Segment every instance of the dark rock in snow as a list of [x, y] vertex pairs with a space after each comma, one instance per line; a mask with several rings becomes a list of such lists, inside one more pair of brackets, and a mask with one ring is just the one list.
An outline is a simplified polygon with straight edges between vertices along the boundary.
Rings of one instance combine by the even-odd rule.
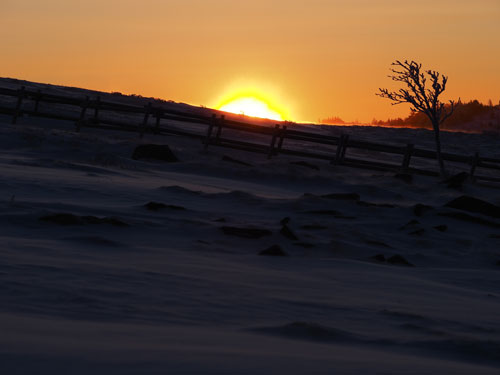
[[174, 210], [185, 210], [185, 208], [181, 206], [172, 205], [162, 204], [164, 203], [155, 202], [151, 201], [144, 205], [145, 208], [152, 211], [157, 211], [162, 209], [166, 209], [166, 208]]
[[500, 207], [490, 203], [473, 197], [467, 196], [462, 196], [445, 204], [445, 207], [448, 207], [470, 212], [479, 213], [488, 216], [496, 218], [500, 218]]
[[237, 227], [225, 226], [220, 229], [227, 235], [230, 235], [244, 238], [257, 239], [266, 236], [272, 235], [272, 232], [270, 230], [257, 228]]
[[301, 166], [312, 169], [320, 171], [319, 170], [321, 169], [318, 166], [304, 161], [297, 161], [293, 162], [290, 162], [290, 164]]
[[398, 254], [396, 254], [387, 259], [387, 262], [394, 265], [398, 265], [405, 266], [414, 267], [414, 265], [409, 262], [402, 256]]
[[310, 210], [312, 211], [308, 211], [305, 213], [316, 214], [324, 215], [328, 215], [337, 216], [342, 214], [338, 211], [334, 210]]
[[186, 208], [181, 206], [173, 205], [167, 205], [166, 208], [173, 210], [186, 210]]
[[500, 266], [500, 261], [499, 259], [496, 263], [497, 266]]
[[154, 211], [155, 211], [166, 208], [166, 204], [150, 201], [143, 206], [149, 210]]
[[336, 217], [334, 218], [347, 219], [354, 219], [357, 217], [351, 216], [346, 216], [339, 212], [340, 211], [332, 210], [313, 210], [309, 211], [304, 212], [308, 214], [323, 215], [328, 215]]
[[288, 254], [278, 245], [273, 245], [268, 248], [264, 250], [260, 251], [258, 255], [273, 256], [287, 256]]
[[414, 215], [419, 217], [421, 216], [427, 212], [433, 209], [433, 207], [428, 205], [418, 203], [413, 207], [413, 211]]
[[425, 233], [425, 229], [419, 229], [409, 233], [410, 235], [421, 236]]
[[52, 214], [43, 216], [38, 219], [41, 221], [50, 222], [55, 224], [62, 225], [82, 225], [83, 221], [80, 217], [73, 214], [65, 213], [55, 213], [57, 214]]
[[302, 321], [295, 321], [285, 325], [266, 328], [258, 328], [255, 330], [270, 334], [277, 335], [293, 339], [304, 340], [322, 343], [330, 342], [335, 343], [343, 343], [347, 342], [351, 343], [359, 340], [358, 337], [350, 332], [310, 322]]
[[385, 262], [386, 260], [385, 256], [382, 254], [377, 254], [373, 256], [369, 259], [371, 259], [378, 262]]
[[443, 232], [447, 231], [448, 227], [449, 226], [442, 224], [444, 225], [439, 225], [434, 227], [434, 229], [439, 230], [437, 231]]
[[170, 162], [179, 162], [178, 158], [172, 152], [168, 145], [144, 144], [136, 147], [131, 158], [135, 160], [150, 159], [163, 161]]
[[303, 194], [302, 197], [307, 198], [315, 198], [318, 196], [316, 195], [311, 193], [307, 193], [307, 192]]
[[395, 208], [396, 206], [396, 205], [385, 203], [375, 203], [363, 201], [358, 201], [357, 204], [361, 206], [368, 207], [374, 207], [391, 208]]
[[109, 239], [104, 237], [98, 236], [77, 236], [75, 237], [68, 237], [63, 239], [66, 240], [83, 244], [95, 246], [104, 246], [108, 247], [121, 248], [123, 249], [127, 247], [125, 244], [115, 241]]
[[421, 223], [417, 220], [413, 219], [407, 223], [399, 228], [401, 230], [407, 229], [416, 225], [420, 224]]
[[99, 218], [94, 216], [83, 216], [82, 219], [83, 219], [85, 223], [94, 224], [109, 224], [115, 226], [124, 227], [128, 226], [128, 224], [116, 218], [110, 217]]
[[495, 228], [500, 228], [500, 224], [493, 221], [487, 220], [480, 217], [478, 217], [462, 212], [444, 212], [437, 214], [440, 216], [448, 217], [460, 220], [478, 224], [487, 226]]
[[233, 158], [226, 155], [223, 155], [222, 160], [228, 162], [245, 166], [250, 167], [254, 166], [253, 165], [243, 161], [236, 159]]
[[310, 230], [323, 230], [328, 228], [327, 226], [319, 225], [311, 224], [313, 225], [305, 225], [301, 226], [301, 229]]
[[283, 217], [285, 218], [281, 219], [280, 223], [281, 225], [285, 225], [289, 223], [290, 221], [290, 217]]
[[341, 219], [345, 219], [352, 220], [357, 218], [355, 216], [351, 216], [340, 214], [341, 215], [336, 215], [335, 218]]
[[280, 231], [281, 234], [291, 240], [296, 241], [298, 240], [298, 238], [291, 230], [287, 225], [283, 225]]
[[398, 173], [394, 175], [394, 177], [407, 183], [409, 183], [409, 184], [413, 182], [413, 175], [408, 173]]
[[470, 175], [466, 172], [462, 172], [448, 178], [443, 181], [447, 186], [448, 188], [459, 189], [463, 187], [463, 185], [467, 180], [469, 176]]
[[373, 240], [366, 240], [365, 242], [368, 244], [381, 247], [390, 248], [391, 248], [391, 246], [381, 241]]
[[293, 243], [293, 245], [298, 246], [305, 248], [312, 248], [316, 246], [316, 245], [310, 243], [304, 242], [297, 242]]
[[359, 201], [360, 199], [360, 195], [356, 193], [333, 193], [331, 194], [321, 195], [322, 198], [338, 200], [346, 200]]
[[100, 218], [93, 216], [78, 216], [73, 214], [65, 213], [59, 213], [57, 214], [53, 214], [40, 217], [39, 220], [42, 221], [54, 223], [60, 225], [73, 225], [96, 224], [109, 224], [115, 226], [124, 227], [129, 225], [117, 218], [109, 217]]
[[213, 221], [217, 222], [224, 222], [228, 221], [224, 218], [220, 218]]

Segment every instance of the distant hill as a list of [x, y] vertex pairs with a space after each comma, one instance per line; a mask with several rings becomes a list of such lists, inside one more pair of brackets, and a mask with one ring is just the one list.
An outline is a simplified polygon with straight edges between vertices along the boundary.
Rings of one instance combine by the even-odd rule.
[[146, 105], [150, 102], [156, 105], [162, 105], [162, 107], [193, 113], [206, 114], [210, 114], [213, 112], [207, 108], [190, 105], [183, 103], [178, 103], [171, 100], [166, 100], [159, 98], [149, 97], [145, 97], [141, 95], [131, 94], [123, 94], [119, 92], [104, 92], [100, 91], [68, 86], [56, 85], [45, 83], [41, 83], [17, 79], [11, 78], [0, 78], [0, 87], [15, 89], [25, 86], [27, 89], [36, 90], [40, 90], [44, 93], [74, 97], [79, 97], [88, 96], [93, 99], [98, 96], [102, 99], [126, 104], [137, 105]]
[[[0, 77], [0, 88], [18, 89], [23, 86], [29, 90], [39, 90], [44, 93], [72, 97], [79, 97], [83, 98], [88, 95], [91, 99], [98, 97], [103, 100], [112, 102], [140, 106], [146, 105], [149, 103], [162, 108], [187, 113], [200, 115], [209, 117], [214, 114], [218, 116], [224, 115], [226, 119], [237, 121], [249, 122], [267, 126], [274, 126], [277, 121], [266, 119], [257, 118], [239, 114], [230, 113], [210, 108], [203, 106], [199, 106], [167, 100], [161, 98], [147, 97], [141, 95], [131, 94], [124, 94], [120, 92], [105, 92], [75, 87], [49, 84], [11, 78], [4, 78]], [[278, 121], [288, 125], [293, 125], [296, 123], [285, 121]], [[0, 95], [0, 102], [6, 99]]]

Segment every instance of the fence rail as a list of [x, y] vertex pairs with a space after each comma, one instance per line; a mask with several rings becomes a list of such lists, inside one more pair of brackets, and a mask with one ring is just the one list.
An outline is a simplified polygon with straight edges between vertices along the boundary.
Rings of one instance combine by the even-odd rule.
[[[437, 171], [419, 168], [410, 166], [414, 158], [429, 159], [436, 159], [436, 151], [416, 148], [412, 143], [401, 146], [351, 139], [346, 133], [338, 136], [320, 134], [292, 129], [285, 124], [277, 124], [273, 127], [254, 124], [250, 122], [237, 121], [213, 114], [207, 115], [157, 106], [150, 102], [143, 106], [119, 103], [102, 100], [99, 95], [94, 98], [58, 95], [34, 90], [27, 90], [24, 86], [19, 89], [0, 88], [0, 96], [12, 98], [10, 106], [0, 99], [0, 114], [11, 116], [13, 125], [17, 123], [19, 118], [26, 115], [74, 122], [76, 131], [84, 127], [136, 132], [142, 137], [146, 133], [182, 136], [200, 139], [207, 149], [210, 145], [266, 154], [269, 158], [282, 154], [328, 161], [333, 164], [381, 170], [391, 170], [428, 175], [438, 175]], [[476, 152], [468, 156], [447, 153], [443, 153], [443, 160], [464, 165], [471, 178], [487, 181], [500, 182], [500, 173], [492, 176], [492, 172], [500, 170], [500, 159], [482, 157]], [[227, 136], [228, 131], [239, 132], [260, 137], [261, 143], [246, 141]], [[369, 160], [345, 156], [348, 149], [375, 153]], [[400, 164], [389, 163], [374, 158], [380, 153], [402, 156]], [[311, 152], [292, 146], [294, 142], [309, 143]], [[54, 104], [52, 111], [41, 111], [40, 103]], [[315, 152], [319, 146], [329, 147], [326, 153]], [[476, 174], [479, 168], [490, 173], [488, 176]], [[186, 123], [196, 125], [195, 129], [186, 129]], [[182, 122], [184, 127], [175, 126], [174, 122]], [[59, 106], [68, 106], [73, 109], [63, 108]]]

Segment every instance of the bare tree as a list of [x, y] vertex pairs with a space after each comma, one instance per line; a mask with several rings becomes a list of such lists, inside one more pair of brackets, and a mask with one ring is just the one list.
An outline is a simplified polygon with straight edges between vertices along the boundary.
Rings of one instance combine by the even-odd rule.
[[[421, 71], [421, 64], [414, 61], [406, 61], [402, 62], [397, 59], [392, 65], [391, 71], [394, 73], [389, 76], [393, 81], [402, 82], [406, 86], [396, 91], [390, 91], [387, 89], [380, 89], [377, 95], [391, 100], [393, 105], [397, 104], [406, 103], [411, 104], [411, 112], [422, 112], [428, 117], [432, 124], [435, 136], [437, 158], [439, 165], [441, 175], [445, 177], [446, 173], [442, 156], [439, 130], [442, 123], [453, 114], [455, 108], [457, 103], [450, 100], [448, 106], [438, 100], [440, 95], [445, 89], [448, 77], [440, 74], [439, 72], [430, 70]], [[427, 79], [429, 79], [430, 87], [427, 87]]]

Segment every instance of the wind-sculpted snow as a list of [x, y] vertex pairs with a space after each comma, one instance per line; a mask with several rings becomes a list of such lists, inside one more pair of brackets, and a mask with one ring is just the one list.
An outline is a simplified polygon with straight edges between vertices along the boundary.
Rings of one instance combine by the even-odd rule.
[[85, 172], [89, 174], [96, 175], [125, 175], [115, 170], [96, 167], [96, 166], [82, 164], [69, 162], [62, 160], [48, 159], [42, 158], [40, 159], [15, 159], [10, 162], [14, 165], [27, 166], [48, 168], [61, 169], [68, 169], [72, 170]]
[[[0, 124], [0, 244], [0, 362], [3, 373], [143, 374], [158, 373], [191, 374], [311, 374], [408, 373], [497, 374], [500, 366], [500, 275], [499, 271], [500, 219], [457, 203], [456, 199], [467, 195], [466, 203], [484, 201], [486, 209], [500, 205], [500, 189], [465, 183], [460, 190], [450, 189], [437, 178], [414, 176], [411, 182], [394, 177], [393, 173], [354, 169], [313, 161], [315, 169], [298, 159], [280, 155], [276, 158], [212, 147], [205, 151], [202, 143], [177, 137], [162, 138], [180, 161], [172, 163], [131, 159], [136, 145], [161, 142], [149, 134], [142, 141], [135, 135], [86, 130], [75, 134], [71, 127], [31, 121], [31, 126]], [[430, 143], [429, 134], [409, 130], [352, 128], [345, 131], [372, 140], [403, 142], [410, 135]], [[448, 135], [456, 141], [450, 148], [458, 150], [483, 141], [480, 136]], [[313, 131], [331, 133], [339, 130], [319, 126]]]
[[355, 333], [307, 322], [293, 322], [283, 326], [259, 328], [253, 330], [261, 333], [281, 336], [297, 340], [306, 340], [324, 343], [369, 347], [380, 349], [386, 348], [398, 352], [417, 352], [423, 356], [428, 356], [475, 363], [487, 363], [493, 366], [498, 365], [500, 361], [498, 354], [500, 350], [500, 341], [483, 340], [470, 335], [457, 335], [443, 331], [422, 329], [418, 326], [404, 325], [403, 328], [420, 331], [425, 338], [420, 338], [412, 340], [393, 338], [374, 338], [364, 334]]

